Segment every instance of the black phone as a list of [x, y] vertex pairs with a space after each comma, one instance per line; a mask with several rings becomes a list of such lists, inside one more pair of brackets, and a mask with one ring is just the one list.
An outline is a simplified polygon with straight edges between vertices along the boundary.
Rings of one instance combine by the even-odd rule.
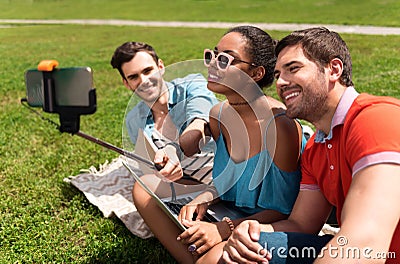
[[59, 130], [62, 132], [75, 133], [79, 132], [80, 115], [84, 115], [93, 114], [96, 110], [96, 94], [93, 85], [93, 75], [90, 67], [71, 67], [69, 68], [55, 68], [51, 71], [41, 71], [37, 69], [30, 69], [25, 72], [26, 93], [27, 97], [24, 101], [26, 101], [30, 107], [42, 107], [45, 112], [59, 114], [60, 122]]
[[[89, 93], [93, 88], [93, 75], [90, 67], [71, 67], [69, 68], [55, 68], [52, 72], [52, 78], [54, 87], [55, 105], [62, 107], [67, 107], [71, 106], [76, 107], [90, 107]], [[28, 104], [33, 107], [42, 107], [44, 100], [44, 83], [43, 72], [36, 69], [30, 69], [25, 72], [25, 79], [27, 99]]]

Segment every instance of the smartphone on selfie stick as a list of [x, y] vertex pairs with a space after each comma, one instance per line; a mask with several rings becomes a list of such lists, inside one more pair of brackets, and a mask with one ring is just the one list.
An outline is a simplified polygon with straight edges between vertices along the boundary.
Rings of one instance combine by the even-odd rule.
[[92, 68], [85, 67], [57, 68], [58, 62], [54, 60], [44, 60], [39, 63], [37, 69], [30, 69], [25, 72], [25, 80], [27, 92], [27, 102], [30, 107], [42, 107], [44, 112], [59, 114], [60, 122], [59, 131], [74, 134], [79, 131], [80, 116], [83, 115], [93, 114], [96, 110], [96, 95], [93, 86]]
[[92, 114], [96, 112], [96, 93], [93, 84], [93, 75], [90, 67], [80, 67], [58, 68], [59, 63], [55, 60], [42, 60], [36, 69], [30, 69], [25, 72], [26, 98], [21, 99], [21, 103], [27, 102], [29, 107], [42, 107], [43, 111], [49, 113], [55, 113], [59, 115], [60, 125], [56, 125], [61, 132], [68, 133], [79, 136], [116, 152], [127, 157], [146, 164], [150, 167], [158, 170], [161, 169], [152, 162], [133, 153], [122, 149], [80, 131], [80, 116]]

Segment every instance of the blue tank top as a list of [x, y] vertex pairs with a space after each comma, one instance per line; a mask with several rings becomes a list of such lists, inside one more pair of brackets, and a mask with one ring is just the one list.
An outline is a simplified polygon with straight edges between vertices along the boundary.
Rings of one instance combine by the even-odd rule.
[[[244, 161], [237, 163], [231, 159], [227, 149], [219, 122], [220, 134], [216, 142], [216, 147], [213, 170], [213, 181], [221, 200], [231, 202], [242, 211], [248, 214], [253, 214], [268, 209], [275, 210], [288, 215], [291, 211], [298, 194], [301, 176], [300, 168], [292, 172], [287, 172], [282, 170], [277, 167], [270, 156], [266, 147], [259, 153]], [[273, 119], [286, 113], [280, 113], [272, 117], [267, 124], [267, 128]], [[303, 135], [302, 146], [303, 150], [306, 140]], [[221, 106], [218, 119], [220, 120], [222, 105]]]

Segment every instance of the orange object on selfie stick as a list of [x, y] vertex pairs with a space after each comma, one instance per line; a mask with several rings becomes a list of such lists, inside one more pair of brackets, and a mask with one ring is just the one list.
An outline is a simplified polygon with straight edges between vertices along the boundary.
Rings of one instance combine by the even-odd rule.
[[52, 71], [59, 65], [58, 61], [54, 60], [42, 60], [38, 65], [38, 70], [40, 71], [44, 71], [48, 72]]
[[44, 91], [43, 89], [44, 100], [43, 109], [45, 112], [49, 112], [52, 113], [56, 112], [55, 99], [55, 88], [52, 73], [59, 64], [58, 61], [54, 60], [42, 60], [38, 65], [38, 70], [42, 72], [43, 74], [43, 85]]

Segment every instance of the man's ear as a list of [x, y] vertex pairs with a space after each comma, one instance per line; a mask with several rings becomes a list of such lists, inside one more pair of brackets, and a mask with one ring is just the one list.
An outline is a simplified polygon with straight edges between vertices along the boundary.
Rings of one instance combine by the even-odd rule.
[[339, 58], [335, 58], [331, 60], [329, 66], [330, 72], [329, 77], [330, 81], [335, 82], [339, 80], [343, 72], [343, 62]]
[[125, 78], [122, 78], [122, 81], [125, 87], [129, 90], [131, 90], [130, 86], [128, 82]]
[[158, 67], [161, 74], [162, 75], [164, 75], [165, 71], [165, 66], [162, 60], [160, 58], [158, 61]]
[[265, 75], [265, 68], [263, 66], [259, 66], [253, 69], [252, 70], [252, 77], [255, 82], [257, 82], [262, 79]]

